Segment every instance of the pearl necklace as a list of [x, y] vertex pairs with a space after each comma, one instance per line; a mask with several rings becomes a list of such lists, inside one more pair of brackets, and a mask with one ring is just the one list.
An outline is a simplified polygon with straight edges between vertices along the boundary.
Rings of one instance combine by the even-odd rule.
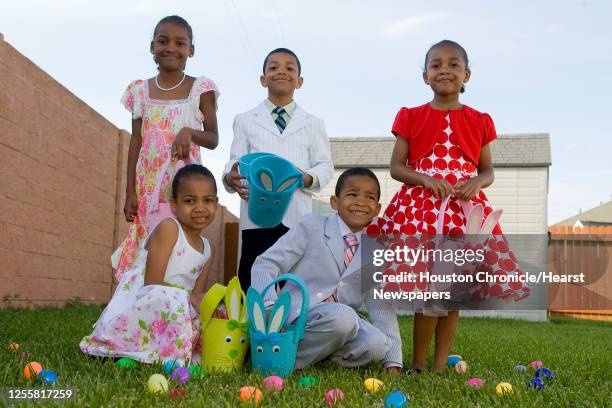
[[165, 88], [161, 87], [158, 81], [158, 76], [155, 77], [155, 83], [158, 89], [162, 91], [170, 91], [175, 89], [179, 87], [184, 81], [186, 77], [186, 75], [184, 72], [183, 77], [176, 85], [175, 85], [169, 88]]

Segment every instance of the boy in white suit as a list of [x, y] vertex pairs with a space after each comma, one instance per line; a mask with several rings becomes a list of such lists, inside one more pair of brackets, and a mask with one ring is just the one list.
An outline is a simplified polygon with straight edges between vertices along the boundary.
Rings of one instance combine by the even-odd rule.
[[[357, 167], [346, 170], [339, 178], [330, 204], [338, 213], [332, 216], [310, 215], [303, 218], [270, 248], [256, 259], [252, 269], [252, 286], [260, 291], [280, 274], [290, 272], [302, 278], [308, 287], [310, 300], [304, 338], [299, 345], [295, 367], [301, 369], [327, 358], [345, 367], [356, 367], [379, 360], [390, 373], [399, 373], [402, 366], [401, 339], [396, 315], [389, 301], [375, 299], [370, 288], [363, 287], [372, 279], [365, 275], [373, 272], [362, 266], [360, 246], [363, 230], [380, 211], [380, 186], [376, 177], [369, 169]], [[293, 305], [286, 322], [292, 322], [299, 312], [302, 297], [299, 290], [290, 283], [282, 290], [290, 290]], [[266, 307], [274, 303], [277, 296], [273, 291], [268, 291], [264, 299]], [[363, 302], [373, 323], [356, 314]]]
[[[268, 98], [252, 110], [236, 116], [233, 127], [234, 135], [230, 152], [230, 160], [226, 165], [222, 179], [227, 192], [237, 192], [242, 199], [240, 212], [241, 254], [238, 274], [242, 287], [245, 293], [251, 282], [250, 271], [255, 258], [269, 248], [299, 220], [303, 215], [312, 213], [312, 194], [320, 191], [331, 179], [333, 172], [330, 146], [323, 121], [299, 107], [293, 99], [294, 91], [303, 85], [300, 61], [292, 51], [285, 48], [281, 48], [271, 51], [264, 61], [261, 85], [268, 89]], [[249, 219], [247, 207], [248, 191], [237, 168], [240, 157], [252, 152], [267, 152], [276, 154], [290, 161], [304, 173], [304, 189], [296, 190], [281, 223], [273, 228], [260, 228]]]

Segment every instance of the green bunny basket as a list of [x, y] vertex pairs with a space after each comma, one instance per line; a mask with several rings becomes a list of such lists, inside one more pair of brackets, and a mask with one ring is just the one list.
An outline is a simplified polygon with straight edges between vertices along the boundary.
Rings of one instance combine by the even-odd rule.
[[[248, 327], [249, 329], [248, 316], [246, 309], [246, 297], [240, 286], [239, 279], [235, 277], [230, 280], [227, 287], [217, 283], [212, 286], [203, 297], [200, 307], [200, 315], [202, 330], [202, 367], [207, 371], [218, 371], [231, 372], [241, 368], [249, 344]], [[228, 315], [228, 319], [220, 319], [212, 316], [221, 301], [225, 302]]]

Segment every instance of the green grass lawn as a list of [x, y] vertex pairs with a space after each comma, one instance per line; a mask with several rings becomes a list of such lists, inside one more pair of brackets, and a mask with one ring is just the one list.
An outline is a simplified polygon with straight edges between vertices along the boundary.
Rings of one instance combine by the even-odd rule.
[[[452, 353], [461, 354], [469, 365], [468, 375], [460, 375], [451, 370], [441, 375], [425, 374], [410, 376], [389, 377], [378, 367], [373, 365], [357, 370], [346, 370], [324, 363], [299, 374], [314, 376], [320, 380], [318, 385], [309, 389], [297, 388], [298, 374], [288, 377], [281, 395], [264, 398], [260, 407], [325, 407], [324, 394], [330, 388], [341, 388], [345, 394], [344, 407], [383, 407], [387, 392], [368, 394], [361, 384], [366, 377], [376, 377], [385, 382], [386, 391], [398, 389], [410, 395], [410, 407], [488, 407], [492, 406], [601, 407], [612, 406], [612, 323], [557, 319], [545, 323], [493, 319], [462, 318], [460, 322]], [[76, 398], [68, 403], [73, 406], [158, 406], [239, 407], [239, 387], [246, 385], [261, 386], [261, 376], [246, 372], [233, 375], [208, 374], [203, 381], [191, 381], [187, 386], [187, 399], [183, 402], [149, 394], [145, 383], [152, 373], [163, 373], [160, 366], [143, 366], [133, 370], [116, 367], [111, 360], [96, 359], [80, 353], [78, 346], [79, 339], [89, 333], [102, 308], [77, 304], [60, 309], [0, 310], [0, 385], [4, 387], [42, 387], [37, 383], [29, 383], [21, 376], [25, 363], [20, 357], [21, 351], [26, 350], [30, 359], [56, 371], [60, 379], [59, 387], [70, 387], [76, 390]], [[541, 360], [556, 373], [557, 379], [539, 392], [524, 389], [531, 373], [518, 374], [512, 370], [516, 364], [527, 364], [534, 360]], [[401, 318], [405, 361], [409, 364], [411, 353], [411, 318]], [[497, 397], [494, 386], [501, 381], [511, 382], [515, 390], [514, 396]], [[483, 378], [486, 385], [481, 389], [468, 389], [463, 382], [471, 376]], [[19, 352], [9, 350], [7, 346], [11, 341], [22, 344]]]

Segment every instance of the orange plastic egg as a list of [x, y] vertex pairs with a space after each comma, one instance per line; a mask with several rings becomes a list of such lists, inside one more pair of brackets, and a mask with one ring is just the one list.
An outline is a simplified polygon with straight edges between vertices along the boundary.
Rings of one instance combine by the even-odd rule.
[[42, 370], [42, 366], [40, 363], [36, 362], [29, 362], [24, 369], [24, 377], [28, 380], [35, 379]]

